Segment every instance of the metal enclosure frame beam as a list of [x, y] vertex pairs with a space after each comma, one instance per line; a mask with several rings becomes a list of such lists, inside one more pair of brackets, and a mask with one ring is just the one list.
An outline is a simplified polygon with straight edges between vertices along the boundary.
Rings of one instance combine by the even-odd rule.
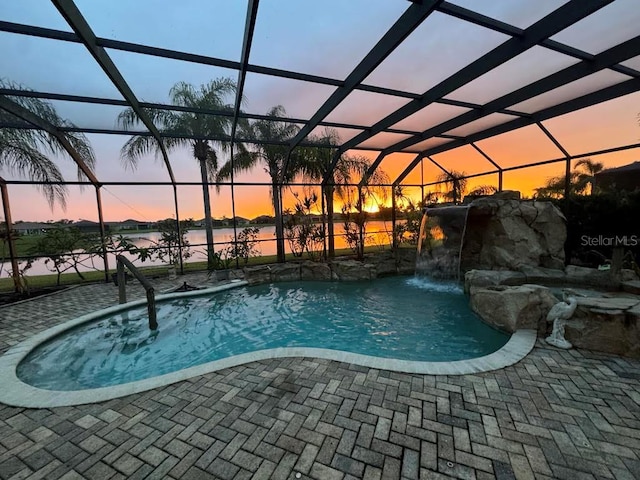
[[179, 248], [180, 270], [183, 274], [182, 241], [176, 181], [167, 151], [158, 130], [146, 113], [140, 106], [137, 98], [103, 47], [97, 44], [97, 37], [75, 4], [73, 0], [51, 0], [54, 5], [98, 64], [149, 131], [158, 143], [164, 163], [169, 175], [173, 189], [174, 205]]
[[356, 136], [341, 146], [342, 151], [358, 145], [380, 132], [384, 129], [393, 125], [430, 104], [513, 58], [612, 2], [614, 0], [571, 0], [523, 31], [521, 36], [511, 38], [441, 82], [424, 93], [419, 99], [411, 101], [385, 117], [372, 126], [369, 130]]
[[469, 143], [478, 153], [495, 167], [497, 168], [498, 174], [498, 191], [503, 191], [503, 168], [496, 162], [485, 152], [479, 147], [474, 143]]
[[283, 176], [287, 169], [289, 156], [291, 152], [302, 140], [354, 90], [356, 86], [361, 84], [369, 75], [376, 68], [428, 17], [443, 0], [424, 0], [419, 3], [413, 3], [390, 28], [347, 77], [341, 86], [336, 89], [311, 118], [308, 124], [300, 130], [291, 142], [289, 148], [289, 154], [282, 170]]
[[566, 161], [565, 167], [564, 190], [564, 194], [565, 198], [569, 196], [570, 192], [571, 166], [571, 156], [569, 153], [561, 144], [539, 120], [536, 124], [540, 130], [544, 133], [546, 137], [550, 139], [553, 144], [562, 152], [565, 157]]
[[491, 101], [484, 105], [481, 110], [471, 110], [424, 131], [420, 134], [401, 141], [387, 148], [387, 151], [392, 152], [402, 150], [427, 139], [444, 133], [499, 111], [509, 106], [515, 105], [572, 82], [610, 67], [618, 63], [640, 55], [640, 35], [633, 38], [599, 54], [594, 56], [592, 60], [585, 60], [570, 66]]
[[172, 182], [176, 181], [168, 157], [164, 144], [156, 127], [141, 107], [135, 95], [103, 47], [99, 46], [97, 43], [95, 34], [73, 1], [74, 0], [51, 0], [60, 13], [92, 56], [140, 119], [159, 144], [163, 158]]
[[[640, 78], [634, 78], [573, 99], [533, 113], [529, 119], [519, 118], [473, 134], [462, 139], [453, 141], [424, 151], [424, 155], [433, 155], [454, 149], [464, 145], [476, 142], [505, 133], [546, 120], [626, 95], [640, 91]], [[409, 165], [398, 177], [396, 182], [400, 183], [416, 165]]]
[[[234, 150], [238, 123], [242, 102], [247, 70], [258, 11], [259, 4], [259, 0], [249, 0], [247, 7], [240, 66], [236, 88], [236, 94], [230, 139], [230, 156], [231, 168], [230, 172], [231, 190], [231, 201], [233, 221], [234, 242], [237, 242], [237, 223], [235, 205], [234, 172]], [[238, 259], [236, 256], [236, 269], [238, 266]]]

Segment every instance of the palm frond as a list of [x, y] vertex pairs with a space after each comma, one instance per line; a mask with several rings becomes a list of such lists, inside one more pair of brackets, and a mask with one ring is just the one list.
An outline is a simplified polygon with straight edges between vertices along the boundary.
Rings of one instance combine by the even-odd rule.
[[55, 163], [38, 150], [26, 144], [13, 143], [9, 144], [5, 143], [0, 138], [0, 167], [3, 167], [13, 174], [20, 177], [43, 183], [37, 186], [43, 193], [49, 204], [52, 209], [57, 199], [63, 209], [66, 209], [66, 198], [67, 192], [66, 188], [63, 184], [47, 183], [48, 182], [63, 182], [64, 178]]

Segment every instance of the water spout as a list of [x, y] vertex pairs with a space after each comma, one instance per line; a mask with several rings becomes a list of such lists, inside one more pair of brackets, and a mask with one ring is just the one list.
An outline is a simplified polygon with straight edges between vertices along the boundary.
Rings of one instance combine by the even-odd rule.
[[443, 278], [460, 280], [462, 252], [466, 228], [469, 206], [450, 206], [426, 208], [421, 223], [417, 249], [416, 274], [429, 276], [433, 278]]

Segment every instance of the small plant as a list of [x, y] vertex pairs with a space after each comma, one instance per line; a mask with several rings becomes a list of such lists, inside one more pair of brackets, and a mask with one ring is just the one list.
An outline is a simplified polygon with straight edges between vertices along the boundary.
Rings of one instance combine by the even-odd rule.
[[44, 263], [50, 271], [57, 274], [56, 284], [60, 285], [61, 274], [69, 270], [74, 270], [81, 279], [85, 278], [78, 268], [87, 259], [86, 250], [92, 241], [89, 237], [77, 228], [58, 227], [47, 230], [31, 248], [30, 254], [44, 257]]
[[184, 261], [192, 256], [186, 234], [188, 229], [192, 224], [191, 220], [180, 221], [180, 236], [178, 232], [176, 220], [170, 219], [166, 219], [158, 222], [157, 226], [161, 237], [157, 240], [146, 239], [152, 244], [148, 247], [137, 247], [124, 244], [125, 250], [132, 254], [137, 256], [139, 260], [143, 262], [149, 259], [157, 259], [172, 266], [179, 265], [181, 256]]
[[367, 212], [362, 209], [363, 201], [362, 195], [360, 195], [358, 200], [354, 203], [349, 202], [345, 202], [342, 207], [343, 221], [343, 227], [345, 240], [350, 249], [354, 252], [358, 260], [364, 259], [364, 249], [365, 243], [368, 239], [366, 232], [366, 225], [368, 218]]
[[323, 226], [316, 224], [313, 220], [312, 210], [317, 208], [318, 197], [316, 193], [307, 194], [301, 199], [298, 193], [293, 193], [296, 200], [294, 211], [288, 210], [285, 212], [286, 218], [284, 225], [284, 233], [291, 251], [296, 257], [300, 257], [306, 252], [309, 258], [313, 260], [318, 260], [321, 256], [324, 246], [325, 231]]
[[233, 258], [242, 259], [244, 265], [247, 265], [249, 258], [259, 255], [260, 251], [258, 248], [258, 242], [257, 238], [259, 234], [259, 229], [256, 227], [245, 227], [237, 236], [237, 241], [233, 249]]

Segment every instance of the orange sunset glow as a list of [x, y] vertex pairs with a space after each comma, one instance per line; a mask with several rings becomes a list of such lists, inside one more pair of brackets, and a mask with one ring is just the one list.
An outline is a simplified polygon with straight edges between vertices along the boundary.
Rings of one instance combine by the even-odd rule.
[[[403, 194], [416, 205], [445, 171], [468, 174], [467, 192], [479, 186], [499, 186], [496, 164], [503, 168], [503, 189], [518, 190], [528, 198], [551, 177], [565, 174], [565, 154], [535, 123], [473, 143], [482, 153], [469, 144], [447, 150], [447, 143], [519, 118], [507, 110], [494, 112], [385, 156], [378, 167], [390, 185], [403, 173]], [[344, 29], [327, 43], [327, 32], [286, 24], [297, 32], [296, 43], [286, 29], [273, 31], [272, 24], [282, 22], [273, 6], [261, 6], [250, 62], [331, 78], [345, 78], [409, 5], [376, 1], [376, 7], [357, 12], [359, 25], [367, 25], [367, 29]], [[421, 94], [460, 72], [469, 63], [501, 45], [508, 35], [435, 11], [362, 80], [376, 87]], [[344, 153], [375, 160], [381, 150], [470, 112], [474, 104], [482, 105], [580, 62], [578, 58], [535, 45], [445, 95], [446, 102], [427, 102], [425, 106], [388, 126], [393, 131], [380, 131], [351, 146]], [[134, 219], [152, 221], [177, 215], [169, 174], [161, 159], [149, 154], [139, 159], [137, 169], [125, 168], [120, 150], [131, 136], [113, 130], [109, 135], [94, 132], [85, 134], [96, 154], [96, 177], [105, 184], [100, 189], [104, 220], [111, 221]], [[2, 66], [14, 76], [10, 80], [37, 91], [118, 99], [118, 90], [78, 45], [4, 32], [5, 52], [20, 52], [21, 62], [11, 61], [16, 55], [4, 55]], [[636, 92], [542, 121], [542, 125], [570, 155], [577, 156], [640, 142], [638, 119], [640, 93]], [[197, 86], [214, 78], [235, 75], [234, 70], [164, 57], [114, 51], [111, 58], [139, 100], [167, 103], [167, 93], [176, 82], [187, 81]], [[270, 107], [281, 104], [287, 116], [305, 122], [336, 92], [335, 85], [250, 71], [246, 75], [244, 112], [263, 115]], [[367, 129], [411, 103], [410, 94], [395, 95], [355, 88], [325, 116], [342, 144], [362, 135]], [[209, 186], [213, 218], [249, 217], [273, 214], [270, 179], [263, 165], [235, 172], [233, 189], [227, 184]], [[8, 184], [14, 220], [99, 219], [95, 189], [69, 185], [66, 211], [57, 203], [52, 210], [35, 186]], [[580, 48], [580, 41], [593, 56], [635, 36], [639, 9], [629, 8], [629, 0], [618, 0], [595, 15], [602, 44], [598, 47], [593, 37], [568, 28], [557, 36], [571, 47]], [[510, 106], [511, 110], [528, 114], [631, 79], [619, 69], [604, 68]], [[177, 186], [178, 215], [183, 218], [203, 219], [201, 175], [191, 148], [172, 149], [168, 154]], [[89, 104], [68, 100], [50, 100], [62, 117], [87, 128], [112, 130], [123, 107], [100, 102]], [[99, 7], [83, 3], [81, 10], [100, 32], [117, 31], [123, 37], [146, 44], [151, 33], [135, 35], [124, 27], [129, 18], [118, 6], [110, 6], [111, 15], [101, 15]], [[465, 5], [502, 18], [519, 18], [519, 28], [525, 28], [552, 11], [549, 7], [531, 7], [524, 16], [513, 6]], [[590, 157], [608, 168], [640, 160], [640, 149], [634, 148]], [[182, 38], [160, 38], [155, 39], [167, 48], [217, 55], [200, 46], [212, 43], [203, 38], [199, 44]], [[227, 12], [231, 38], [242, 37], [244, 17], [239, 11]], [[75, 179], [76, 167], [60, 154], [53, 159], [66, 180]], [[364, 208], [369, 213], [391, 205], [390, 186], [386, 197], [369, 198]], [[283, 187], [283, 209], [292, 209], [301, 186]], [[404, 172], [419, 151], [436, 147], [444, 150], [420, 161], [411, 171]], [[239, 46], [213, 45], [222, 58], [239, 58]], [[77, 74], [70, 77], [63, 67], [67, 58], [77, 59]], [[638, 68], [640, 55], [630, 52], [624, 68]], [[24, 178], [16, 171], [1, 171], [2, 177], [11, 182]], [[115, 185], [119, 182], [162, 182], [166, 185]], [[312, 212], [321, 213], [320, 187], [304, 187], [314, 190], [319, 199]], [[6, 14], [9, 21], [24, 21], [17, 6], [15, 12]], [[517, 170], [518, 166], [551, 160], [560, 161]], [[275, 55], [279, 45], [288, 45], [288, 56]], [[325, 127], [314, 123], [311, 134], [320, 135]], [[218, 156], [219, 167], [229, 158], [221, 149]], [[299, 14], [306, 10], [297, 3], [289, 8]], [[335, 211], [341, 211], [342, 200], [335, 196]], [[319, 59], [309, 57], [308, 51], [315, 51]], [[342, 3], [338, 7], [350, 11], [351, 6]]]

